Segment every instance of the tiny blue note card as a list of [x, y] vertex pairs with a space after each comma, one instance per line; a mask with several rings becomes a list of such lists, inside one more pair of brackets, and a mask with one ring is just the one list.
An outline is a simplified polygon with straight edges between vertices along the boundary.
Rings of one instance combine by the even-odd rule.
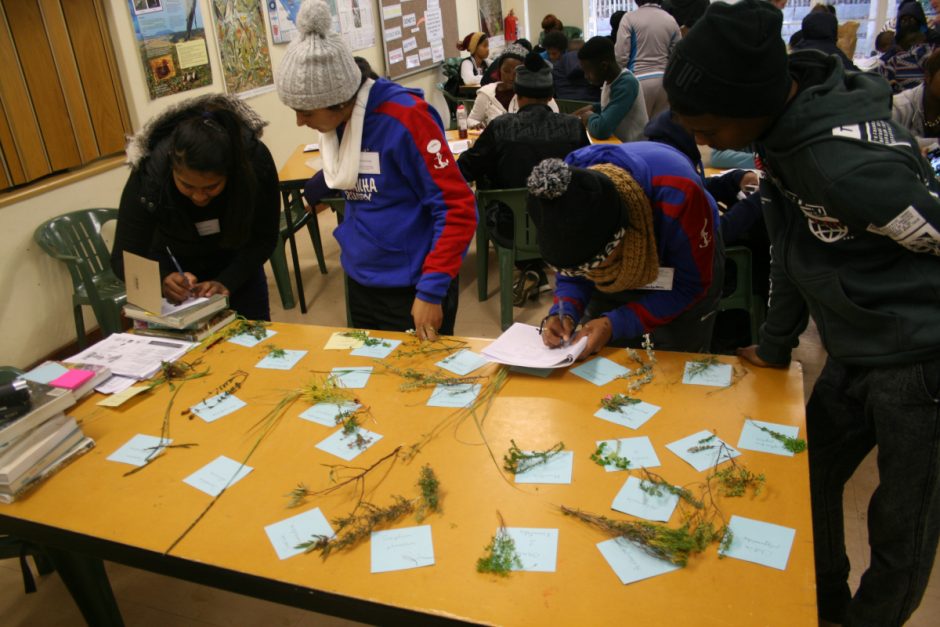
[[[603, 443], [605, 445], [601, 456], [613, 454], [629, 460], [628, 469], [655, 467], [662, 465], [648, 436], [596, 441], [598, 449]], [[608, 472], [620, 470], [615, 464], [608, 464], [603, 467]]]
[[383, 436], [360, 427], [355, 432], [347, 434], [340, 429], [316, 445], [317, 448], [340, 458], [346, 461], [350, 461], [380, 440]]
[[172, 443], [172, 439], [164, 439], [154, 436], [139, 434], [133, 437], [126, 443], [105, 459], [109, 461], [124, 463], [136, 466], [144, 466], [152, 459], [160, 454], [167, 445]]
[[794, 529], [774, 524], [749, 519], [733, 514], [727, 528], [732, 534], [732, 540], [725, 550], [718, 550], [722, 555], [759, 564], [781, 570], [785, 570], [795, 535]]
[[667, 448], [700, 472], [736, 457], [741, 453], [733, 448], [712, 432], [703, 430], [675, 442], [666, 445]]
[[220, 456], [183, 480], [187, 484], [214, 497], [249, 474], [254, 469], [224, 456]]
[[276, 356], [270, 353], [257, 363], [254, 367], [265, 369], [290, 370], [301, 359], [307, 354], [307, 350], [291, 350], [283, 349], [283, 356]]
[[211, 397], [191, 407], [190, 411], [198, 416], [206, 422], [212, 422], [246, 406], [246, 403], [230, 393], [224, 393]]
[[360, 347], [351, 350], [350, 355], [355, 356], [376, 358], [377, 359], [383, 359], [393, 352], [402, 342], [399, 340], [376, 338], [370, 338], [371, 341], [379, 341], [369, 346], [367, 342]]
[[738, 443], [738, 448], [792, 457], [794, 453], [786, 448], [782, 442], [760, 427], [788, 437], [797, 438], [799, 434], [799, 428], [795, 426], [784, 425], [759, 421], [752, 419], [746, 419]]
[[506, 533], [514, 542], [516, 552], [523, 566], [519, 567], [514, 566], [511, 570], [516, 570], [536, 572], [556, 572], [558, 529], [542, 528], [522, 528], [514, 527], [505, 529]]
[[481, 390], [481, 384], [475, 384], [465, 383], [449, 385], [438, 384], [433, 391], [427, 403], [427, 406], [434, 407], [445, 407], [456, 408], [467, 407], [473, 404]]
[[574, 451], [560, 451], [552, 456], [546, 461], [515, 475], [515, 483], [550, 484], [570, 484], [572, 479]]
[[246, 333], [241, 334], [231, 337], [228, 341], [235, 344], [246, 347], [253, 347], [257, 345], [261, 342], [277, 334], [277, 332], [269, 329], [265, 329], [265, 336], [259, 339], [250, 334]]
[[393, 529], [373, 532], [371, 536], [371, 573], [378, 573], [410, 569], [432, 565], [435, 563], [431, 531], [431, 527], [427, 525], [407, 528]]
[[690, 361], [685, 364], [682, 382], [687, 384], [722, 387], [728, 387], [731, 383], [733, 372], [733, 365], [721, 363], [704, 367], [699, 363]]
[[454, 373], [460, 376], [464, 376], [490, 362], [478, 354], [468, 349], [463, 349], [458, 352], [451, 355], [436, 363], [436, 366]]
[[630, 369], [616, 363], [609, 359], [602, 357], [598, 357], [570, 370], [570, 372], [596, 385], [601, 386], [606, 385], [617, 378], [629, 373]]
[[371, 366], [363, 367], [337, 367], [332, 369], [331, 376], [335, 381], [337, 387], [352, 389], [364, 388], [368, 381], [373, 370]]
[[615, 510], [637, 517], [653, 521], [668, 522], [679, 500], [679, 496], [668, 491], [658, 485], [658, 494], [650, 494], [641, 489], [652, 484], [631, 475], [615, 497], [611, 507]]
[[325, 536], [330, 539], [336, 534], [318, 507], [269, 525], [264, 528], [267, 535], [279, 559], [283, 560], [302, 553], [306, 550], [297, 546], [303, 543], [316, 540], [316, 536]]
[[307, 409], [299, 415], [302, 419], [317, 423], [329, 427], [333, 427], [340, 423], [343, 418], [359, 409], [361, 405], [355, 402], [333, 403], [320, 402]]
[[645, 550], [622, 538], [615, 538], [596, 544], [599, 550], [622, 583], [627, 584], [677, 570], [682, 567], [660, 559], [649, 555]]
[[633, 429], [638, 429], [657, 413], [661, 408], [655, 405], [643, 401], [623, 406], [614, 411], [602, 408], [595, 412], [594, 416], [613, 423]]

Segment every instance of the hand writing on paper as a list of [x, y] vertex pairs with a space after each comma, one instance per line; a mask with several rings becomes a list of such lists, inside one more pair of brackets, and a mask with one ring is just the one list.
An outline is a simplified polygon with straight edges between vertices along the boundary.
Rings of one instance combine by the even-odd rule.
[[188, 272], [182, 273], [176, 272], [172, 272], [163, 279], [162, 291], [165, 298], [174, 304], [178, 304], [186, 300], [192, 295], [192, 291], [198, 280], [196, 276]]
[[601, 316], [590, 321], [582, 326], [580, 330], [572, 340], [572, 343], [576, 343], [584, 337], [588, 340], [584, 350], [579, 356], [578, 361], [582, 361], [587, 357], [596, 353], [608, 343], [612, 336], [612, 326], [609, 318], [605, 316]]
[[193, 290], [195, 296], [200, 297], [209, 297], [217, 294], [221, 294], [225, 296], [229, 296], [230, 292], [223, 284], [217, 281], [204, 281], [194, 285]]
[[570, 342], [571, 336], [574, 330], [574, 321], [568, 316], [562, 316], [555, 315], [548, 317], [544, 322], [541, 331], [543, 343], [551, 348], [558, 348]]
[[413, 304], [411, 312], [414, 322], [416, 335], [419, 339], [432, 341], [438, 339], [438, 331], [441, 327], [443, 323], [443, 310], [441, 305], [429, 303], [416, 297]]

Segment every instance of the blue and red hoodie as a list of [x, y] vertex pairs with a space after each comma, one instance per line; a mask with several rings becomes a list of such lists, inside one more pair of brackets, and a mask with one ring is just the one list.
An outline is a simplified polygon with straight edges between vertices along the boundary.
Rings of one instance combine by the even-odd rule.
[[[360, 284], [370, 287], [416, 287], [418, 298], [439, 305], [457, 273], [476, 228], [476, 208], [474, 196], [462, 175], [449, 148], [440, 118], [424, 99], [421, 90], [409, 89], [381, 78], [372, 86], [367, 103], [361, 146], [360, 172], [355, 189], [343, 190], [346, 202], [344, 220], [333, 232], [341, 247], [341, 263], [348, 275]], [[323, 183], [321, 172], [308, 185], [305, 194], [311, 200], [312, 189]]]
[[[718, 211], [713, 199], [703, 189], [701, 179], [685, 155], [672, 147], [653, 142], [634, 142], [618, 145], [602, 144], [589, 146], [570, 153], [565, 159], [566, 163], [583, 168], [602, 163], [608, 163], [624, 169], [637, 181], [651, 201], [654, 229], [660, 267], [674, 269], [672, 290], [644, 290], [636, 300], [604, 314], [611, 320], [614, 340], [634, 338], [668, 323], [705, 296], [712, 282], [714, 256], [716, 252], [716, 226], [718, 222]], [[556, 275], [557, 279], [553, 306], [549, 314], [558, 314], [560, 300], [565, 302], [565, 313], [579, 321], [595, 288], [594, 283], [585, 278]]]

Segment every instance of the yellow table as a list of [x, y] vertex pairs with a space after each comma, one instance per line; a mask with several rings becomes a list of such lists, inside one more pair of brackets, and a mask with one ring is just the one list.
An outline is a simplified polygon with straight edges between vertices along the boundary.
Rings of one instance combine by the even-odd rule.
[[[331, 485], [324, 465], [341, 461], [314, 446], [336, 430], [297, 418], [308, 405], [298, 399], [247, 461], [254, 471], [227, 490], [170, 554], [163, 554], [205, 509], [211, 498], [181, 480], [221, 454], [241, 461], [257, 440], [256, 422], [290, 390], [337, 366], [375, 365], [367, 387], [353, 392], [375, 418], [363, 425], [384, 437], [349, 464], [366, 468], [396, 448], [416, 442], [455, 410], [425, 407], [431, 390], [400, 392], [401, 377], [382, 373], [381, 364], [341, 351], [321, 350], [334, 328], [275, 324], [276, 336], [252, 349], [224, 342], [205, 353], [194, 353], [212, 374], [183, 384], [170, 413], [170, 436], [175, 443], [199, 443], [195, 448], [172, 450], [135, 475], [123, 476], [130, 466], [104, 459], [138, 432], [158, 436], [171, 392], [165, 385], [117, 410], [96, 407], [96, 394], [73, 411], [97, 446], [17, 503], [0, 507], [0, 530], [59, 548], [54, 555], [67, 582], [84, 581], [74, 592], [97, 624], [120, 624], [98, 557], [296, 606], [378, 624], [425, 624], [576, 625], [622, 618], [639, 625], [816, 625], [807, 455], [791, 458], [746, 451], [737, 459], [768, 478], [764, 493], [756, 498], [721, 499], [722, 511], [797, 529], [786, 571], [717, 556], [715, 544], [679, 571], [623, 586], [595, 547], [606, 536], [558, 512], [559, 504], [629, 520], [609, 508], [627, 473], [607, 472], [589, 459], [597, 440], [648, 435], [663, 466], [654, 470], [678, 485], [702, 480], [703, 476], [665, 448], [665, 444], [703, 429], [712, 429], [735, 446], [745, 417], [798, 426], [805, 435], [801, 371], [797, 364], [786, 370], [744, 369], [733, 357], [719, 358], [746, 373], [728, 390], [681, 384], [681, 370], [689, 355], [659, 353], [654, 380], [638, 396], [663, 408], [637, 432], [593, 417], [602, 395], [626, 390], [623, 380], [598, 387], [562, 369], [545, 378], [511, 373], [482, 424], [495, 457], [502, 458], [512, 438], [521, 448], [544, 450], [560, 440], [575, 454], [571, 485], [517, 485], [496, 467], [471, 420], [442, 431], [410, 462], [398, 460], [388, 472], [371, 478], [367, 498], [375, 504], [389, 504], [392, 495], [415, 496], [419, 467], [429, 463], [440, 478], [443, 511], [424, 520], [433, 529], [434, 566], [372, 575], [369, 542], [322, 560], [314, 553], [278, 560], [263, 527], [317, 506], [329, 520], [349, 513], [357, 496], [350, 488], [287, 510], [287, 495], [299, 482], [318, 490]], [[497, 528], [497, 511], [510, 526], [559, 529], [556, 573], [516, 572], [507, 577], [477, 574], [474, 565]], [[212, 423], [180, 415], [180, 410], [202, 400], [238, 367], [250, 374], [236, 395], [249, 405]], [[310, 351], [291, 371], [255, 369], [272, 342], [282, 348]], [[387, 360], [397, 366], [430, 369], [444, 354]], [[625, 350], [606, 349], [602, 355], [629, 367]], [[493, 374], [498, 366], [490, 365], [473, 374]], [[411, 516], [393, 527], [418, 525]], [[488, 340], [469, 340], [478, 351]], [[383, 332], [380, 337], [405, 337]]]

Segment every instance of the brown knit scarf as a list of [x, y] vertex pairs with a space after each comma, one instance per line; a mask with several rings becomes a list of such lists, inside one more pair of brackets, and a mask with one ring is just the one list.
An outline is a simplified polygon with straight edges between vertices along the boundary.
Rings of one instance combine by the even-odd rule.
[[603, 292], [612, 293], [639, 288], [650, 283], [657, 278], [659, 264], [652, 218], [652, 210], [649, 199], [639, 184], [622, 168], [609, 164], [597, 164], [589, 167], [608, 177], [613, 183], [627, 209], [630, 225], [627, 229], [619, 246], [614, 249], [604, 262], [587, 273], [586, 277], [595, 283], [596, 287]]

